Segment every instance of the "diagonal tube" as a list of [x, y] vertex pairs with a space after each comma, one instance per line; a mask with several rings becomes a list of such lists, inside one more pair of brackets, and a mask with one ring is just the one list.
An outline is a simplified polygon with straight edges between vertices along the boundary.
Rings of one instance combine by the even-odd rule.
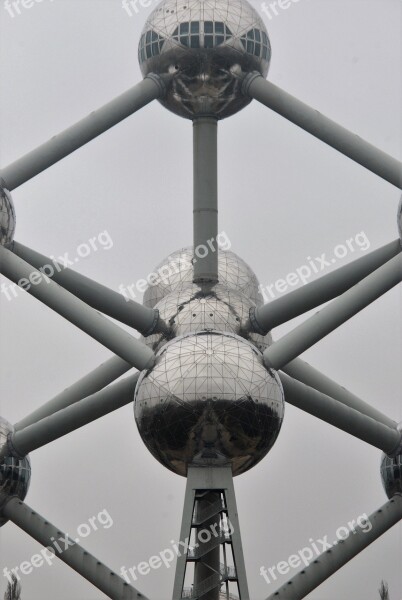
[[7, 502], [2, 510], [2, 514], [38, 542], [44, 547], [38, 555], [42, 557], [42, 565], [46, 562], [50, 565], [56, 556], [73, 569], [112, 600], [148, 600], [145, 596], [127, 583], [119, 576], [86, 551], [74, 540], [70, 538], [16, 497]]
[[128, 300], [118, 293], [69, 268], [64, 268], [47, 257], [17, 242], [13, 242], [11, 249], [15, 254], [39, 270], [43, 270], [51, 279], [95, 309], [113, 318], [134, 328], [145, 336], [155, 332], [158, 322], [158, 312], [131, 300]]
[[264, 335], [272, 329], [325, 303], [344, 293], [353, 286], [394, 257], [401, 253], [401, 245], [398, 239], [345, 266], [338, 269], [281, 297], [253, 310], [251, 317], [251, 322], [254, 327], [255, 331]]
[[285, 118], [372, 172], [402, 190], [402, 163], [323, 115], [286, 92], [271, 82], [265, 80], [259, 73], [255, 72], [246, 76], [243, 85], [243, 92], [248, 96], [255, 99]]
[[366, 523], [363, 527], [358, 527], [344, 540], [340, 540], [329, 549], [321, 554], [311, 563], [265, 600], [302, 600], [315, 589], [372, 543], [379, 538], [402, 519], [402, 496], [396, 495], [378, 510], [369, 516]]
[[0, 245], [0, 272], [16, 284], [20, 284], [26, 291], [72, 323], [126, 361], [139, 370], [152, 367], [155, 361], [155, 355], [149, 348], [67, 291], [62, 288], [30, 265], [5, 248]]
[[346, 292], [313, 316], [269, 347], [264, 353], [264, 362], [268, 368], [280, 369], [369, 305], [402, 281], [402, 254], [399, 254]]
[[286, 401], [300, 409], [383, 451], [390, 456], [399, 448], [401, 441], [401, 433], [396, 426], [392, 428], [367, 416], [308, 386], [301, 382], [290, 377], [284, 373], [279, 374], [283, 387]]
[[14, 430], [18, 431], [27, 427], [83, 399], [96, 393], [132, 369], [132, 365], [117, 356], [113, 357], [98, 367], [40, 407], [14, 425]]
[[282, 369], [286, 374], [310, 387], [315, 389], [347, 406], [354, 409], [367, 416], [393, 429], [397, 427], [397, 423], [349, 391], [345, 388], [329, 378], [307, 363], [298, 358], [289, 363]]
[[0, 179], [3, 179], [3, 185], [7, 190], [12, 191], [70, 154], [131, 115], [154, 100], [162, 97], [165, 92], [165, 84], [159, 76], [151, 74], [142, 81], [99, 109], [91, 113], [86, 117], [3, 169], [0, 173]]
[[[110, 386], [82, 400], [12, 434], [7, 441], [12, 454], [17, 457], [22, 458], [31, 452], [68, 434], [128, 404], [133, 402], [135, 389], [140, 373], [138, 373]], [[7, 443], [2, 454], [7, 455]], [[0, 450], [0, 459], [2, 455]]]

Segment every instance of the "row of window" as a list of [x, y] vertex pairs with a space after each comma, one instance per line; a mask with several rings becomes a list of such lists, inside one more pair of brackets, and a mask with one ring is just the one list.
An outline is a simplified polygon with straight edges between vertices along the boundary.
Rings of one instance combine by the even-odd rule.
[[[180, 24], [173, 33], [172, 38], [183, 45], [192, 48], [211, 48], [216, 47], [222, 44], [232, 37], [232, 33], [225, 23], [221, 22], [207, 21], [202, 23], [197, 21], [193, 22], [185, 22]], [[268, 60], [270, 47], [268, 37], [266, 33], [257, 29], [253, 29], [241, 38], [242, 44], [247, 52], [263, 59]], [[139, 51], [142, 62], [161, 53], [165, 40], [163, 37], [154, 31], [151, 30], [141, 36]], [[201, 31], [201, 25], [203, 25], [203, 31]]]

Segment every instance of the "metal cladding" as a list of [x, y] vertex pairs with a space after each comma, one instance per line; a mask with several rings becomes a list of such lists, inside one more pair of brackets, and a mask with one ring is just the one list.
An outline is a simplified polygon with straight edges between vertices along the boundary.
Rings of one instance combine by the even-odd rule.
[[196, 457], [199, 465], [200, 453], [219, 452], [230, 461], [234, 476], [243, 473], [259, 462], [271, 449], [280, 431], [284, 413], [283, 389], [276, 373], [267, 371], [263, 365], [261, 353], [249, 343], [233, 334], [214, 332], [202, 332], [177, 338], [162, 348], [158, 355], [155, 367], [142, 373], [135, 394], [135, 417], [140, 434], [147, 447], [156, 459], [175, 473], [186, 476], [188, 467]]
[[[171, 292], [180, 291], [186, 286], [193, 283], [193, 248], [189, 247], [174, 252], [159, 264], [149, 278], [151, 283], [145, 292], [143, 304], [148, 307], [153, 308]], [[263, 304], [263, 299], [259, 289], [259, 283], [256, 276], [250, 266], [233, 252], [219, 249], [218, 261], [219, 283], [228, 289], [242, 293], [257, 306]]]
[[[396, 494], [402, 494], [402, 453], [401, 453], [394, 457], [383, 454], [381, 462], [381, 474], [382, 482], [386, 495], [390, 499]], [[402, 422], [397, 428], [402, 432]]]
[[256, 71], [266, 78], [268, 73], [271, 56], [271, 47], [265, 25], [259, 15], [246, 0], [163, 0], [151, 14], [144, 27], [139, 45], [139, 61], [143, 76], [153, 73], [158, 75], [173, 74], [173, 79], [168, 88], [166, 97], [160, 101], [164, 106], [179, 116], [190, 119], [207, 115], [220, 119], [233, 115], [249, 104], [251, 99], [242, 93], [242, 81], [247, 74]]
[[[28, 457], [21, 459], [16, 458], [12, 456], [6, 456], [0, 460], [0, 527], [5, 524], [7, 520], [1, 517], [1, 510], [6, 501], [15, 496], [22, 500], [26, 497], [29, 487], [31, 475], [31, 470], [30, 461]], [[0, 450], [7, 444], [8, 434], [14, 431], [13, 426], [4, 419], [0, 417]]]
[[[242, 293], [228, 288], [221, 284], [183, 284], [180, 288], [164, 297], [154, 308], [158, 310], [160, 319], [170, 328], [171, 336], [175, 338], [191, 333], [206, 331], [216, 331], [233, 333], [250, 341], [262, 352], [273, 343], [271, 333], [264, 336], [250, 332], [249, 321], [250, 309], [255, 308], [255, 304]], [[142, 339], [155, 352], [159, 351], [164, 344], [170, 340], [163, 334], [156, 334]]]
[[4, 246], [9, 244], [13, 241], [16, 224], [16, 219], [13, 201], [11, 195], [7, 190], [0, 186], [0, 244]]

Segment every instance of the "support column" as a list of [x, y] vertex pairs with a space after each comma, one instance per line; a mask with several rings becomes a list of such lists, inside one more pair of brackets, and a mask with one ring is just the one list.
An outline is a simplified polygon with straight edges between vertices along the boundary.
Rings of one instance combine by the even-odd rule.
[[218, 251], [217, 247], [218, 223], [218, 190], [217, 159], [217, 138], [218, 126], [216, 118], [203, 117], [195, 120], [193, 124], [194, 179], [194, 282], [218, 282]]

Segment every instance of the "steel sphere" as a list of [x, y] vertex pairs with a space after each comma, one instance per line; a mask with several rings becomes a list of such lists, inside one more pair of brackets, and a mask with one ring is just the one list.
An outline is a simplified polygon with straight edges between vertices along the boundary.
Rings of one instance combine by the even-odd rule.
[[[171, 254], [159, 264], [149, 278], [150, 284], [144, 294], [143, 305], [153, 308], [170, 293], [175, 291], [179, 292], [193, 282], [193, 250], [191, 247], [179, 250]], [[259, 289], [259, 283], [256, 276], [250, 267], [239, 257], [233, 252], [219, 249], [218, 262], [219, 282], [228, 289], [243, 293], [257, 306], [263, 304], [263, 299]]]
[[[3, 459], [0, 459], [0, 527], [6, 523], [6, 519], [1, 516], [1, 510], [6, 501], [16, 495], [20, 500], [24, 500], [27, 494], [29, 487], [31, 475], [31, 469], [29, 457], [21, 459], [6, 455]], [[14, 428], [8, 421], [0, 417], [0, 451], [7, 443], [8, 434], [13, 432]]]
[[220, 119], [233, 115], [249, 104], [251, 100], [241, 92], [243, 77], [254, 70], [267, 77], [271, 56], [271, 47], [265, 25], [255, 9], [245, 0], [163, 0], [151, 14], [144, 27], [139, 44], [139, 62], [143, 76], [153, 73], [160, 75], [173, 74], [173, 79], [168, 85], [166, 97], [160, 103], [179, 116], [191, 119], [207, 115]]
[[[250, 332], [249, 323], [250, 308], [255, 308], [255, 304], [239, 291], [231, 290], [221, 284], [184, 284], [181, 288], [165, 296], [155, 307], [160, 317], [171, 329], [171, 337], [179, 337], [191, 333], [206, 331], [215, 331], [233, 333], [250, 341], [262, 352], [272, 343], [271, 334], [264, 336]], [[162, 334], [155, 334], [142, 339], [146, 344], [156, 352], [170, 340]]]
[[236, 335], [213, 332], [203, 332], [178, 338], [163, 347], [157, 356], [156, 366], [142, 373], [135, 392], [134, 412], [140, 434], [145, 444], [154, 457], [169, 469], [185, 477], [189, 466], [195, 459], [203, 461], [199, 454], [209, 451], [219, 452], [231, 463], [234, 476], [243, 473], [259, 462], [269, 451], [277, 439], [284, 415], [284, 398], [282, 386], [276, 373], [268, 371], [263, 365], [261, 353], [252, 345]]
[[[383, 453], [381, 461], [381, 474], [382, 482], [386, 495], [390, 499], [396, 494], [402, 494], [402, 453], [395, 457], [391, 457]], [[402, 432], [402, 422], [397, 428]]]
[[4, 246], [10, 244], [13, 240], [15, 231], [16, 221], [14, 206], [12, 198], [10, 194], [7, 190], [0, 186], [0, 245]]

